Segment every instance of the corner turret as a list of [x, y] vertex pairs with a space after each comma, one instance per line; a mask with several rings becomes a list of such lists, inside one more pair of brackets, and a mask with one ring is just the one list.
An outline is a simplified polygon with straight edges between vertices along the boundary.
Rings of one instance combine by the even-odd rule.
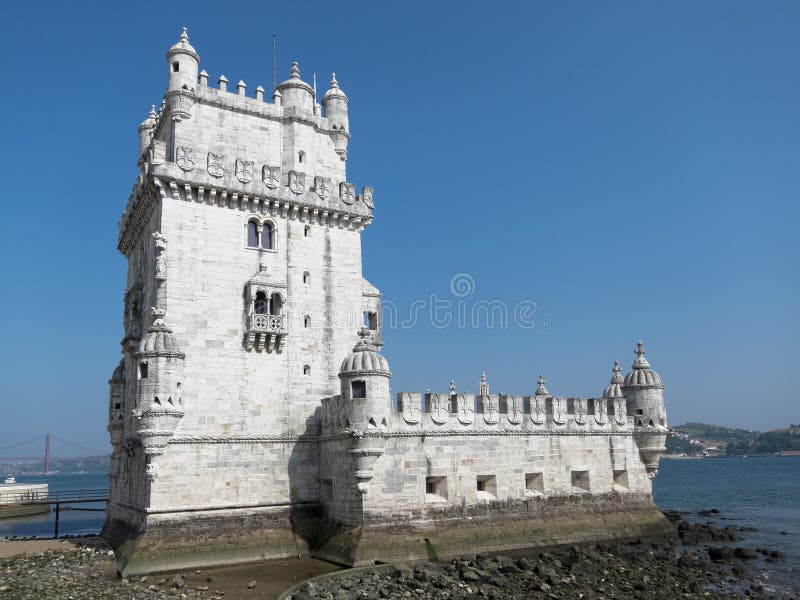
[[632, 370], [625, 377], [620, 389], [627, 402], [628, 415], [634, 418], [634, 438], [638, 446], [641, 457], [651, 478], [657, 474], [659, 457], [664, 452], [667, 429], [663, 390], [664, 386], [658, 373], [651, 369], [650, 365], [644, 356], [646, 352], [643, 346], [643, 342], [639, 341], [635, 352], [637, 356], [632, 365]]
[[164, 311], [159, 309], [151, 309], [154, 319], [142, 341], [138, 352], [134, 354], [137, 364], [134, 417], [138, 422], [135, 428], [144, 451], [148, 457], [157, 456], [163, 453], [180, 420], [184, 415], [181, 388], [185, 355], [179, 348], [172, 331], [163, 321]]
[[331, 134], [335, 146], [335, 150], [342, 160], [347, 159], [347, 147], [350, 139], [348, 110], [349, 100], [345, 93], [341, 90], [336, 79], [335, 73], [332, 73], [330, 88], [325, 94], [322, 100], [322, 104], [325, 111], [325, 117], [330, 120], [332, 129]]
[[342, 363], [339, 374], [341, 385], [341, 400], [348, 408], [346, 417], [351, 427], [357, 430], [385, 429], [392, 410], [392, 401], [389, 383], [391, 376], [388, 363], [375, 344], [370, 331], [364, 328], [359, 331], [360, 340], [355, 346], [352, 353], [347, 356]]
[[179, 41], [169, 49], [166, 55], [168, 66], [168, 81], [167, 92], [182, 90], [193, 91], [197, 85], [200, 57], [189, 42], [187, 28], [183, 27]]
[[151, 143], [156, 122], [156, 114], [155, 107], [153, 104], [148, 116], [140, 125], [138, 129], [139, 135], [139, 159], [141, 162], [142, 159], [147, 153]]
[[289, 79], [281, 83], [277, 86], [276, 91], [280, 93], [281, 103], [284, 108], [293, 108], [300, 112], [304, 112], [312, 115], [314, 111], [314, 93], [312, 87], [307, 83], [301, 79], [299, 66], [297, 62], [293, 62], [291, 68], [291, 74]]

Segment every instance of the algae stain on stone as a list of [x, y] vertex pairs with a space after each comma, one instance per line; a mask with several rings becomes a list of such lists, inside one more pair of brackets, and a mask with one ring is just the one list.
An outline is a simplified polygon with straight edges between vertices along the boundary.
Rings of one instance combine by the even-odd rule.
[[424, 542], [427, 555], [429, 561], [434, 562], [438, 562], [439, 558], [435, 548], [428, 538], [424, 538]]

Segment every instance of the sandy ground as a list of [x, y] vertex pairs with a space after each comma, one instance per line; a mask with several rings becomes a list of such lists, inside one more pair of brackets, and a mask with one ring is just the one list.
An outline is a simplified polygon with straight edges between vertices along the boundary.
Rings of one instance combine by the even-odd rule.
[[78, 543], [85, 546], [92, 545], [103, 545], [103, 542], [98, 538], [55, 539], [12, 540], [8, 540], [0, 538], [0, 558], [5, 558], [14, 556], [29, 555], [44, 552], [50, 550], [62, 550], [72, 548]]

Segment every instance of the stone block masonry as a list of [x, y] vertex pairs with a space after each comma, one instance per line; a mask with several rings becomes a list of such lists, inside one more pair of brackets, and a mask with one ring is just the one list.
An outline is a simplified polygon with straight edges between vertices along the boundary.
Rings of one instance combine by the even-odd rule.
[[115, 547], [119, 570], [126, 575], [312, 554], [345, 564], [424, 558], [432, 543], [441, 555], [654, 534], [665, 531], [666, 522], [652, 504], [650, 479], [656, 472], [666, 432], [662, 382], [638, 346], [632, 371], [623, 379], [618, 364], [601, 398], [566, 398], [549, 393], [541, 376], [534, 395], [492, 395], [484, 374], [476, 394], [438, 393], [399, 393], [395, 406], [389, 386], [391, 371], [382, 352], [381, 294], [362, 275], [361, 232], [374, 220], [374, 189], [348, 181], [349, 101], [335, 76], [320, 100], [293, 63], [289, 77], [267, 98], [261, 85], [250, 98], [244, 81], [229, 92], [225, 75], [213, 89], [185, 30], [167, 53], [167, 92], [139, 127], [138, 176], [119, 223], [118, 249], [128, 261], [122, 325], [122, 357], [109, 382], [109, 432], [113, 448], [105, 536]]

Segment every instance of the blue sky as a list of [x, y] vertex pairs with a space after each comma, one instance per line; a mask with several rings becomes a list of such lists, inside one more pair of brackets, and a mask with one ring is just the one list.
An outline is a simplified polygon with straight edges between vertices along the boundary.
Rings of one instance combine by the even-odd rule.
[[[468, 312], [480, 301], [495, 301], [511, 308], [527, 301], [535, 327], [436, 326], [428, 319], [384, 332], [395, 390], [445, 389], [452, 376], [460, 389], [474, 389], [484, 368], [493, 391], [530, 394], [541, 370], [552, 394], [595, 396], [603, 391], [615, 358], [628, 370], [637, 338], [645, 341], [651, 363], [664, 378], [670, 423], [692, 420], [765, 430], [799, 421], [794, 359], [798, 327], [798, 133], [800, 129], [800, 5], [792, 2], [474, 2], [334, 3], [250, 3], [13, 3], [5, 7], [0, 49], [5, 88], [1, 97], [3, 200], [0, 240], [2, 345], [0, 349], [0, 446], [49, 431], [92, 447], [106, 448], [107, 379], [118, 360], [125, 262], [115, 249], [118, 220], [136, 176], [137, 126], [163, 94], [166, 76], [165, 53], [185, 24], [213, 83], [222, 72], [233, 83], [243, 78], [250, 89], [271, 83], [271, 33], [279, 33], [279, 79], [287, 77], [290, 60], [298, 60], [307, 81], [317, 71], [322, 87], [332, 70], [351, 99], [350, 180], [375, 185], [376, 221], [364, 233], [364, 274], [404, 316], [416, 300], [461, 302]], [[454, 297], [449, 284], [458, 273], [468, 274], [475, 286], [467, 296]]]

